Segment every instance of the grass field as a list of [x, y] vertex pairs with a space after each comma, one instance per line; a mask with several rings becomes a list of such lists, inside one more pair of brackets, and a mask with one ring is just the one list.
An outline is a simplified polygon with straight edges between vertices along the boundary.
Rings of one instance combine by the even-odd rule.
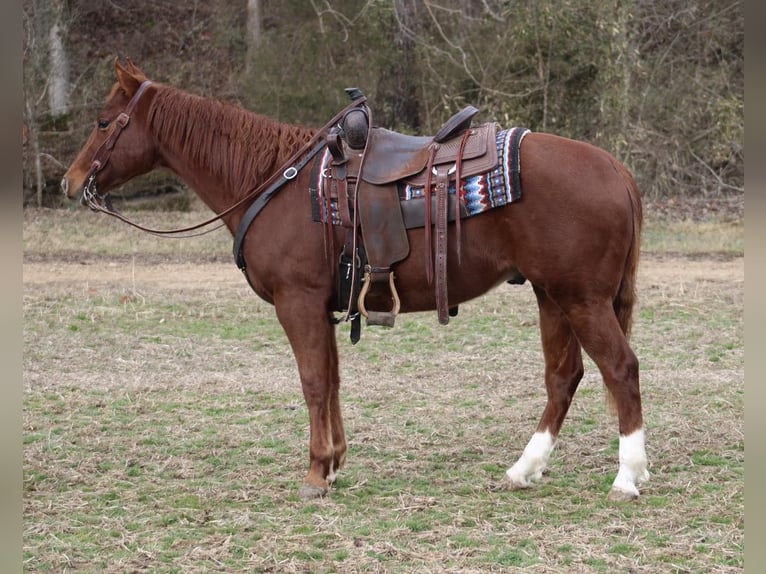
[[[302, 502], [296, 492], [306, 469], [308, 421], [292, 356], [271, 307], [255, 297], [232, 262], [229, 237], [223, 232], [181, 241], [156, 239], [86, 210], [27, 210], [24, 225], [24, 569], [28, 572], [578, 572], [740, 572], [744, 567], [744, 242], [741, 222], [647, 220], [633, 344], [640, 361], [651, 478], [634, 504], [609, 504], [605, 497], [617, 471], [617, 422], [606, 412], [600, 377], [590, 361], [544, 478], [535, 489], [511, 493], [502, 487], [503, 473], [517, 458], [534, 429], [545, 402], [535, 300], [529, 286], [505, 286], [461, 307], [459, 316], [442, 328], [431, 313], [400, 316], [394, 329], [364, 328], [360, 344], [350, 345], [347, 325], [339, 328], [345, 424], [350, 445], [348, 463], [328, 498]], [[165, 227], [201, 220], [202, 213], [139, 213], [135, 217]]]

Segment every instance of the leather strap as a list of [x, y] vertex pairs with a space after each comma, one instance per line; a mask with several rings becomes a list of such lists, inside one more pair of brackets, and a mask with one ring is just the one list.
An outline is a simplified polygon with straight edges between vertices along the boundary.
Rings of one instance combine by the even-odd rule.
[[[434, 160], [440, 144], [433, 142], [426, 169], [427, 171], [425, 189], [425, 210], [424, 225], [426, 277], [429, 285], [433, 284], [435, 275], [435, 294], [437, 313], [440, 324], [447, 324], [449, 320], [447, 278], [448, 230], [449, 213], [449, 184], [450, 168], [448, 164], [434, 168]], [[461, 244], [460, 221], [462, 156], [471, 131], [466, 129], [461, 138], [455, 162], [455, 214], [458, 262], [460, 262]], [[431, 196], [432, 176], [435, 172], [436, 180], [436, 213], [434, 218], [431, 212]], [[432, 249], [433, 220], [435, 219], [435, 244]]]
[[456, 248], [458, 263], [459, 266], [461, 262], [461, 224], [460, 209], [462, 202], [462, 161], [464, 149], [472, 130], [467, 130], [463, 135], [459, 146], [456, 158], [455, 203], [455, 210], [454, 214], [456, 230]]
[[345, 174], [341, 175], [337, 169], [333, 171], [331, 182], [331, 194], [334, 194], [338, 201], [338, 209], [340, 216], [342, 226], [348, 228], [353, 226], [353, 222], [351, 216], [351, 209], [348, 190], [348, 179]]
[[[316, 204], [312, 199], [312, 220], [321, 222], [324, 221], [323, 228], [323, 238], [325, 253], [325, 260], [330, 263], [330, 272], [334, 272], [332, 268], [334, 264], [332, 255], [334, 252], [334, 233], [332, 229], [333, 223], [331, 203], [330, 198], [325, 194], [320, 192], [321, 185], [320, 172], [323, 166], [323, 154], [316, 154], [311, 171], [309, 186], [309, 193], [312, 198], [317, 198]], [[319, 201], [320, 197], [324, 201], [321, 205]]]
[[448, 166], [444, 165], [437, 168], [436, 181], [436, 223], [435, 260], [435, 294], [438, 320], [441, 325], [449, 323], [447, 292], [447, 231], [448, 187], [449, 181]]
[[[288, 166], [280, 175], [279, 171], [253, 192], [247, 195], [246, 200], [256, 195], [258, 196], [242, 218], [236, 232], [233, 247], [234, 258], [240, 270], [246, 274], [246, 268], [243, 256], [241, 252], [242, 243], [249, 227], [255, 218], [276, 192], [288, 181], [295, 177], [302, 168], [318, 153], [328, 144], [322, 138], [325, 130], [337, 123], [349, 110], [360, 106], [367, 100], [363, 95], [348, 105], [331, 119], [323, 128], [316, 133], [308, 143], [294, 154], [283, 167]], [[297, 164], [292, 164], [314, 143], [314, 147]], [[328, 216], [332, 215], [328, 211]]]
[[426, 276], [428, 285], [432, 285], [433, 279], [432, 236], [431, 198], [432, 173], [434, 160], [439, 144], [432, 144], [426, 167], [427, 175], [424, 189], [425, 199], [424, 230], [424, 241]]
[[119, 114], [115, 121], [114, 127], [111, 133], [96, 151], [93, 158], [90, 170], [86, 179], [96, 174], [103, 169], [106, 165], [116, 142], [123, 130], [128, 124], [132, 113], [139, 100], [145, 91], [152, 83], [150, 80], [144, 80], [139, 86], [131, 98], [125, 110]]
[[325, 147], [326, 143], [320, 140], [300, 161], [281, 172], [276, 179], [272, 176], [272, 183], [263, 191], [258, 196], [248, 209], [240, 222], [235, 235], [233, 246], [233, 254], [238, 267], [246, 276], [246, 263], [241, 249], [244, 238], [251, 224], [255, 218], [282, 186], [289, 181], [295, 178], [302, 168]]

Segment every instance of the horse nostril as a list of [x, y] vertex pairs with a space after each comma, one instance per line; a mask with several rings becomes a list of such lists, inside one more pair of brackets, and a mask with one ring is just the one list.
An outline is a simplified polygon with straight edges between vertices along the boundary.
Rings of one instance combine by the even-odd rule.
[[61, 179], [60, 185], [61, 189], [64, 194], [64, 195], [68, 196], [68, 179], [65, 177]]

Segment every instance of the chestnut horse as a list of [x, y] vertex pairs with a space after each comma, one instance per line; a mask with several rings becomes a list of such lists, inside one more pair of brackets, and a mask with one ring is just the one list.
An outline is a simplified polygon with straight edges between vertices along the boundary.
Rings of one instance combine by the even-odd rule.
[[[583, 373], [582, 349], [597, 364], [619, 425], [619, 468], [608, 498], [627, 501], [639, 496], [637, 485], [648, 478], [637, 358], [627, 341], [632, 319], [643, 207], [635, 181], [624, 166], [607, 152], [589, 144], [548, 134], [531, 132], [523, 139], [520, 150], [522, 197], [517, 201], [462, 220], [460, 263], [456, 256], [455, 223], [449, 223], [449, 306], [457, 306], [520, 274], [531, 283], [538, 303], [547, 399], [540, 421], [521, 455], [505, 474], [508, 488], [527, 488], [541, 477]], [[311, 141], [317, 130], [278, 122], [223, 102], [196, 96], [166, 85], [150, 82], [132, 62], [115, 62], [116, 79], [90, 136], [62, 179], [62, 189], [71, 200], [88, 193], [103, 200], [108, 190], [157, 167], [167, 167], [185, 181], [211, 210], [219, 215], [233, 235], [251, 201], [226, 211], [284, 167], [284, 163]], [[261, 211], [241, 243], [247, 278], [256, 294], [273, 305], [294, 353], [310, 420], [309, 469], [298, 493], [305, 498], [326, 495], [346, 457], [347, 448], [339, 396], [339, 365], [333, 316], [338, 287], [327, 258], [337, 261], [343, 242], [343, 228], [334, 225], [336, 253], [327, 255], [326, 226], [312, 221], [309, 187], [311, 169], [300, 169]], [[433, 310], [437, 302], [425, 274], [424, 230], [408, 229], [409, 255], [394, 266], [402, 313]]]

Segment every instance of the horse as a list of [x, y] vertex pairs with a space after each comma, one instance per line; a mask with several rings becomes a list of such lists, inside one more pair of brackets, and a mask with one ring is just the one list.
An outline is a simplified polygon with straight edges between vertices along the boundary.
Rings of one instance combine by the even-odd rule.
[[[456, 222], [448, 225], [450, 307], [478, 297], [502, 283], [521, 277], [531, 284], [538, 307], [547, 402], [526, 446], [502, 478], [509, 490], [527, 488], [540, 481], [584, 370], [582, 350], [592, 358], [602, 376], [607, 402], [619, 426], [619, 468], [606, 499], [625, 502], [639, 497], [638, 485], [649, 479], [637, 358], [628, 342], [635, 303], [643, 206], [636, 183], [626, 167], [606, 151], [591, 144], [546, 133], [529, 132], [520, 144], [521, 199], [462, 220], [459, 262], [456, 257]], [[170, 169], [188, 185], [234, 235], [252, 199], [252, 189], [260, 190], [311, 141], [316, 141], [317, 129], [277, 121], [223, 101], [199, 96], [172, 86], [150, 81], [132, 61], [114, 61], [115, 81], [90, 135], [62, 178], [61, 188], [70, 201], [88, 196], [105, 202], [109, 190], [158, 167]], [[337, 475], [346, 462], [347, 447], [339, 395], [340, 384], [335, 315], [338, 283], [327, 260], [337, 261], [344, 238], [339, 226], [330, 226], [332, 253], [328, 254], [327, 225], [314, 220], [308, 191], [312, 171], [302, 167], [284, 170], [281, 189], [272, 195], [240, 241], [245, 276], [255, 293], [273, 306], [294, 354], [310, 423], [308, 472], [297, 491], [303, 500], [328, 495]], [[408, 229], [409, 255], [394, 265], [401, 313], [436, 310], [436, 297], [425, 272], [426, 229]], [[389, 303], [373, 298], [366, 306], [385, 310]]]

